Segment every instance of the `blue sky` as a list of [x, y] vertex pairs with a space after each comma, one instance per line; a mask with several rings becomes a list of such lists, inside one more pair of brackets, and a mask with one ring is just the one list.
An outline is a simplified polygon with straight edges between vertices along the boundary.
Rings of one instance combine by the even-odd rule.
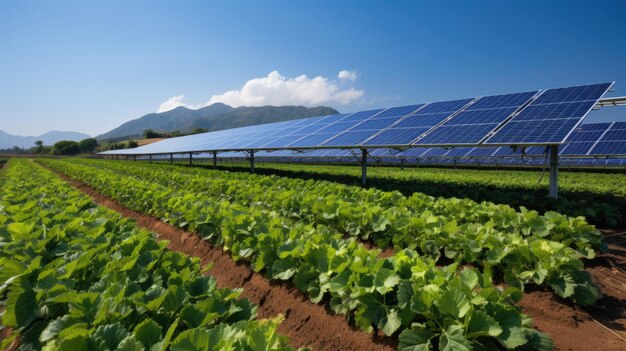
[[[0, 129], [14, 134], [35, 135], [51, 130], [73, 130], [95, 135], [108, 131], [126, 121], [157, 110], [166, 101], [197, 107], [216, 100], [242, 104], [296, 102], [327, 104], [343, 112], [362, 109], [616, 80], [616, 95], [626, 95], [626, 45], [622, 44], [626, 34], [626, 1], [391, 1], [262, 1], [24, 1], [0, 1]], [[626, 120], [626, 108], [611, 108], [591, 113], [587, 121]], [[337, 76], [344, 69], [343, 80]]]

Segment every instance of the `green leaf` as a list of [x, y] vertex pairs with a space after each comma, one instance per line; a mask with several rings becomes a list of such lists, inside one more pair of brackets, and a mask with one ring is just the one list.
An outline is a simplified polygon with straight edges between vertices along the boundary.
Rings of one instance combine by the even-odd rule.
[[375, 282], [376, 289], [379, 293], [384, 294], [388, 292], [392, 291], [395, 286], [398, 285], [401, 279], [394, 271], [387, 269], [382, 268], [376, 273]]
[[524, 331], [522, 329], [522, 315], [513, 306], [501, 305], [494, 305], [495, 314], [491, 314], [503, 330], [497, 338], [500, 343], [506, 347], [512, 349], [522, 345], [527, 342]]
[[169, 312], [174, 312], [178, 310], [183, 304], [187, 298], [187, 294], [184, 289], [177, 285], [170, 285], [167, 290], [168, 291], [161, 305], [162, 308]]
[[146, 349], [149, 349], [161, 339], [162, 333], [162, 329], [160, 325], [153, 320], [149, 318], [147, 318], [136, 326], [133, 333], [136, 339], [142, 343]]
[[472, 349], [470, 344], [463, 334], [463, 328], [457, 325], [451, 325], [441, 334], [439, 342], [439, 349], [442, 351], [469, 351]]
[[61, 342], [59, 346], [59, 351], [91, 351], [88, 338], [85, 336], [77, 336], [70, 339], [66, 339]]
[[433, 344], [432, 346], [431, 340], [435, 335], [429, 330], [425, 328], [413, 328], [411, 329], [406, 329], [399, 335], [398, 350], [401, 351], [429, 351], [433, 349]]
[[102, 339], [110, 350], [114, 350], [118, 347], [119, 343], [131, 334], [120, 323], [116, 323], [98, 327], [93, 335], [94, 337]]
[[191, 329], [181, 332], [178, 336], [172, 343], [170, 349], [172, 351], [209, 351], [210, 334], [207, 330], [199, 328]]
[[130, 335], [120, 342], [116, 351], [144, 351], [144, 346], [131, 335]]
[[37, 316], [37, 307], [36, 296], [32, 286], [23, 276], [18, 283], [14, 283], [7, 294], [6, 310], [2, 318], [4, 325], [16, 328], [23, 328], [29, 325]]
[[35, 224], [36, 223], [31, 223], [31, 224], [19, 222], [10, 223], [7, 227], [8, 232], [13, 236], [14, 240], [19, 240], [21, 236], [27, 236], [33, 231]]
[[576, 283], [573, 277], [568, 273], [562, 273], [561, 275], [549, 281], [550, 286], [554, 289], [555, 293], [560, 296], [566, 298], [571, 296], [574, 294], [576, 287]]
[[40, 336], [40, 341], [44, 343], [57, 337], [60, 331], [64, 329], [73, 323], [69, 315], [65, 315], [58, 318], [48, 323], [46, 327], [42, 332]]
[[467, 338], [470, 339], [482, 336], [488, 336], [497, 337], [502, 333], [502, 329], [497, 321], [492, 317], [482, 310], [472, 312], [468, 326], [467, 334]]
[[441, 313], [450, 315], [456, 318], [461, 318], [471, 309], [471, 305], [465, 294], [461, 291], [452, 287], [448, 287], [442, 294], [439, 303], [439, 309]]

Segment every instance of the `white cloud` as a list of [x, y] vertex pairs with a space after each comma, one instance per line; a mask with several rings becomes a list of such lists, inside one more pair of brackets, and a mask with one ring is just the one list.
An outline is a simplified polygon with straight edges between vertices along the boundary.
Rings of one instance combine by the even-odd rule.
[[170, 98], [166, 101], [161, 104], [160, 105], [157, 111], [157, 113], [168, 111], [180, 106], [187, 106], [183, 102], [184, 95], [177, 95], [179, 96], [174, 96]]
[[247, 81], [241, 89], [227, 91], [222, 94], [214, 95], [206, 103], [197, 105], [188, 105], [184, 103], [182, 95], [172, 97], [160, 106], [159, 113], [180, 106], [185, 106], [189, 108], [198, 108], [210, 105], [217, 102], [221, 102], [234, 107], [243, 106], [286, 105], [294, 105], [315, 106], [331, 104], [338, 104], [343, 105], [348, 104], [364, 96], [364, 91], [346, 85], [358, 79], [356, 71], [342, 71], [338, 73], [339, 82], [320, 76], [310, 78], [305, 75], [292, 78], [282, 76], [278, 71], [273, 71], [265, 77], [255, 78]]
[[343, 81], [356, 81], [358, 77], [357, 71], [355, 70], [350, 71], [346, 70], [343, 70], [338, 73], [338, 78]]

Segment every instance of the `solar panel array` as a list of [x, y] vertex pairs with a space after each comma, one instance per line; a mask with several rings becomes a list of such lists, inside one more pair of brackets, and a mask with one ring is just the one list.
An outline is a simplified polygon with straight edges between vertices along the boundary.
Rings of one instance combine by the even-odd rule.
[[[614, 83], [605, 83], [584, 86], [518, 93], [412, 105], [301, 119], [224, 130], [168, 139], [133, 149], [107, 151], [102, 154], [124, 154], [137, 155], [221, 151], [253, 151], [291, 149], [407, 147], [414, 146], [449, 146], [504, 145], [561, 144], [565, 139], [610, 87]], [[614, 133], [605, 133], [610, 138], [593, 145], [600, 150], [617, 150], [614, 141], [623, 138], [623, 129], [616, 129]], [[457, 149], [454, 154], [463, 153]], [[428, 151], [436, 154], [440, 151]]]

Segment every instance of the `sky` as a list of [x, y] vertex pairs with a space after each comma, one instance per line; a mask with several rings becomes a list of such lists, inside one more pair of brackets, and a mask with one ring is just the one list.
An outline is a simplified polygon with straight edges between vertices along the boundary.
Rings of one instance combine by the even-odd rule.
[[[0, 2], [0, 130], [18, 135], [38, 135], [51, 130], [72, 130], [96, 136], [144, 114], [185, 106], [195, 109], [217, 101], [235, 106], [293, 104], [310, 106], [327, 105], [344, 112], [375, 108], [610, 81], [616, 81], [614, 96], [626, 96], [626, 22], [626, 1], [241, 1], [51, 1], [7, 0]], [[585, 122], [626, 120], [626, 107], [593, 110]]]

